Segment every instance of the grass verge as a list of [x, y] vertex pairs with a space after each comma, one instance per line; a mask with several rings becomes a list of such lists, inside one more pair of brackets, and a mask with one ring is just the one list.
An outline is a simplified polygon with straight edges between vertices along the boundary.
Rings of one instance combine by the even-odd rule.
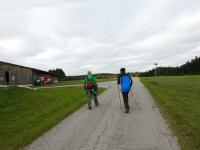
[[[22, 147], [27, 145], [43, 133], [51, 128], [57, 124], [69, 115], [78, 109], [86, 103], [85, 93], [81, 87], [54, 88], [50, 89], [42, 89], [35, 91], [27, 89], [14, 87], [10, 87], [8, 88], [0, 88], [0, 150], [16, 150]], [[102, 93], [105, 89], [100, 88], [98, 93]]]
[[200, 76], [176, 76], [174, 77], [156, 77], [141, 78], [141, 80], [147, 88], [153, 97], [165, 119], [167, 120], [172, 131], [178, 138], [182, 150], [200, 150]]

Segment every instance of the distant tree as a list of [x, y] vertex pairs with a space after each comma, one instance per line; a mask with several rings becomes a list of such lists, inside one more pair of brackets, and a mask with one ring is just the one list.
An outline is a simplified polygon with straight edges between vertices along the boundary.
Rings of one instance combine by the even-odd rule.
[[[158, 67], [157, 70], [157, 75], [160, 76], [168, 76], [181, 75], [185, 75], [200, 74], [200, 57], [197, 57], [196, 55], [195, 59], [193, 59], [190, 61], [188, 61], [184, 64], [180, 66], [174, 67]], [[155, 69], [151, 69], [153, 70], [150, 70], [146, 72], [142, 72], [141, 71], [140, 76], [154, 76], [154, 73]]]
[[61, 69], [57, 68], [57, 69], [50, 70], [47, 72], [54, 74], [58, 76], [58, 80], [61, 81], [61, 80], [65, 80], [66, 78], [65, 72]]

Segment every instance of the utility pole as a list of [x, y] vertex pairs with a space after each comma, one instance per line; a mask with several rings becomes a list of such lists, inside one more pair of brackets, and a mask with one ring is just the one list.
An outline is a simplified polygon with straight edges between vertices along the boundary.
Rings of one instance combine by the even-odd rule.
[[154, 63], [155, 67], [155, 78], [157, 75], [157, 67], [158, 63]]

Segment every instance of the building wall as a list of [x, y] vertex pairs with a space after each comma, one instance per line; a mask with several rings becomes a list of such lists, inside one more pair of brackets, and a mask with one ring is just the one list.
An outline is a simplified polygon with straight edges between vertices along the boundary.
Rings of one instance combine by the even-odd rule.
[[32, 69], [27, 68], [13, 65], [4, 63], [0, 63], [0, 84], [6, 84], [6, 77], [5, 72], [8, 71], [9, 73], [9, 81], [10, 79], [9, 84], [12, 85], [17, 85], [32, 84]]
[[36, 80], [39, 80], [37, 79], [43, 76], [40, 74], [36, 74], [38, 73], [33, 72], [33, 79], [32, 77], [34, 83]]

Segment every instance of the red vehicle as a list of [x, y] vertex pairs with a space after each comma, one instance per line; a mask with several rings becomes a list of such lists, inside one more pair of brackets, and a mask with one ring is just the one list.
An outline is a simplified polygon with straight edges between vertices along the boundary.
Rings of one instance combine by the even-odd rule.
[[47, 85], [52, 83], [52, 79], [50, 75], [44, 75], [43, 78], [44, 80], [43, 81], [44, 85]]

